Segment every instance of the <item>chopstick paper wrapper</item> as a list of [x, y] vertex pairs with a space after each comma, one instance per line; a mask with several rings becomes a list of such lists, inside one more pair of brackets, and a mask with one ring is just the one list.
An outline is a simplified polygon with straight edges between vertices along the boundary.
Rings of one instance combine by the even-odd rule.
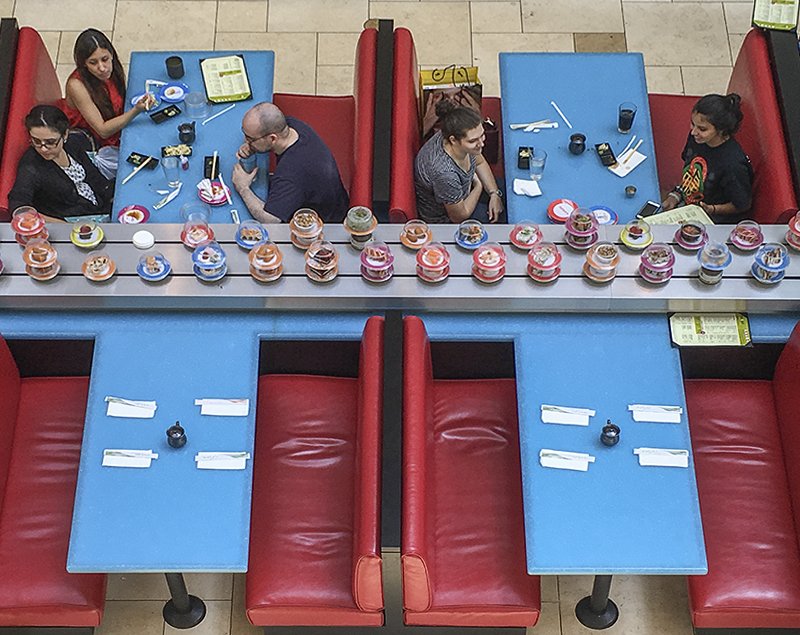
[[107, 416], [116, 417], [139, 418], [153, 418], [156, 410], [157, 406], [155, 401], [141, 401], [129, 400], [117, 397], [110, 396], [106, 396], [105, 400], [107, 403]]
[[106, 449], [104, 451], [102, 465], [105, 466], [124, 467], [143, 468], [149, 468], [151, 464], [151, 459], [158, 459], [158, 454], [154, 453], [150, 450], [136, 450]]
[[195, 458], [198, 469], [238, 470], [243, 470], [246, 466], [246, 460], [250, 458], [250, 454], [246, 452], [198, 452]]
[[688, 468], [688, 450], [682, 449], [673, 449], [651, 448], [642, 447], [632, 450], [638, 457], [640, 466], [667, 466]]
[[177, 197], [181, 190], [183, 183], [179, 183], [179, 185], [166, 196], [156, 203], [153, 207], [154, 210], [160, 209]]
[[201, 405], [201, 415], [224, 416], [247, 416], [249, 412], [249, 399], [195, 399], [195, 405]]
[[672, 423], [680, 423], [683, 410], [678, 406], [665, 406], [636, 404], [632, 404], [627, 407], [632, 413], [634, 421], [641, 422]]
[[587, 471], [589, 462], [595, 462], [595, 457], [588, 454], [564, 451], [546, 449], [542, 449], [539, 454], [540, 458], [540, 464], [544, 467], [573, 470], [578, 471]]
[[588, 426], [590, 417], [595, 415], [595, 411], [590, 409], [567, 407], [542, 404], [541, 407], [541, 418], [544, 423], [552, 423], [574, 425]]

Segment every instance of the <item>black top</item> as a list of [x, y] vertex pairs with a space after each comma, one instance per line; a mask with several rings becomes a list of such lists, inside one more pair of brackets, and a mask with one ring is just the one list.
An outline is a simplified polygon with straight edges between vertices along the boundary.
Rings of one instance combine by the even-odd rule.
[[697, 203], [702, 201], [710, 205], [732, 203], [740, 214], [734, 215], [719, 215], [711, 220], [717, 222], [732, 222], [736, 216], [742, 216], [750, 206], [754, 174], [749, 159], [736, 139], [732, 137], [717, 147], [711, 147], [706, 144], [698, 144], [690, 133], [682, 155], [685, 165], [681, 185], [686, 203]]
[[98, 202], [96, 206], [78, 193], [76, 186], [63, 169], [53, 161], [46, 160], [32, 147], [27, 148], [18, 165], [16, 181], [8, 197], [10, 213], [21, 206], [29, 205], [45, 215], [62, 219], [75, 216], [110, 213], [115, 183], [106, 179], [99, 171], [86, 153], [91, 150], [91, 145], [84, 134], [69, 134], [65, 142], [65, 151], [84, 168], [86, 174], [85, 181], [93, 190]]
[[286, 116], [287, 124], [298, 133], [298, 139], [281, 154], [276, 155], [276, 168], [269, 185], [269, 191], [264, 207], [265, 211], [287, 223], [298, 208], [310, 208], [316, 211], [324, 222], [339, 222], [343, 221], [349, 206], [349, 197], [342, 183], [336, 162], [331, 151], [315, 131], [307, 124], [297, 119]]

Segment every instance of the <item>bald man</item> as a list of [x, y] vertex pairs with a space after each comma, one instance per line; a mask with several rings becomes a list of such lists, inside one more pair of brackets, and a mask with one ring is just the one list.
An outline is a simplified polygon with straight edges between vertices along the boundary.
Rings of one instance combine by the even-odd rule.
[[244, 142], [237, 153], [237, 158], [244, 159], [256, 153], [274, 152], [276, 156], [276, 167], [270, 182], [266, 201], [261, 200], [250, 188], [259, 168], [249, 173], [237, 161], [232, 172], [232, 182], [255, 219], [263, 223], [288, 222], [298, 208], [313, 208], [325, 222], [342, 222], [349, 206], [349, 200], [331, 151], [313, 129], [305, 123], [292, 117], [287, 117], [271, 102], [262, 102], [249, 109], [242, 119]]

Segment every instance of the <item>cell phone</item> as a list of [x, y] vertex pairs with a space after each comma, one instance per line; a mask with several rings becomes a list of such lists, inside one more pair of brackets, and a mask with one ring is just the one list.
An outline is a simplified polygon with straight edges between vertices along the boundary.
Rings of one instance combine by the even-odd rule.
[[[131, 152], [131, 154], [127, 157], [126, 161], [138, 167], [140, 165], [147, 159], [148, 159], [148, 155], [144, 155], [136, 152]], [[146, 164], [144, 169], [148, 169], [152, 170], [156, 168], [159, 164], [159, 160], [155, 157], [150, 156], [150, 161]]]
[[213, 180], [218, 178], [220, 173], [220, 158], [218, 155], [216, 162], [215, 170], [212, 175], [212, 167], [214, 160], [212, 156], [206, 156], [204, 159], [204, 178]]
[[603, 165], [607, 167], [612, 166], [617, 162], [617, 160], [609, 144], [607, 143], [601, 143], [595, 145], [598, 155]]
[[181, 111], [176, 105], [172, 104], [158, 111], [154, 112], [150, 114], [151, 119], [156, 123], [161, 123], [181, 113]]
[[647, 201], [642, 207], [636, 215], [636, 217], [641, 219], [655, 214], [661, 209], [661, 205], [659, 203], [652, 201]]

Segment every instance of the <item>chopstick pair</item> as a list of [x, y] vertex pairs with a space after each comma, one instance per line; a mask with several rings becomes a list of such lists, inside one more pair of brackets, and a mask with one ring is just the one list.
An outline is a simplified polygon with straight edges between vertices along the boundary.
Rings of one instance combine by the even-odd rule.
[[122, 184], [126, 184], [130, 179], [147, 165], [148, 165], [153, 158], [152, 156], [148, 156], [145, 160], [140, 163], [140, 165], [135, 168], [133, 172], [126, 177], [122, 182]]

